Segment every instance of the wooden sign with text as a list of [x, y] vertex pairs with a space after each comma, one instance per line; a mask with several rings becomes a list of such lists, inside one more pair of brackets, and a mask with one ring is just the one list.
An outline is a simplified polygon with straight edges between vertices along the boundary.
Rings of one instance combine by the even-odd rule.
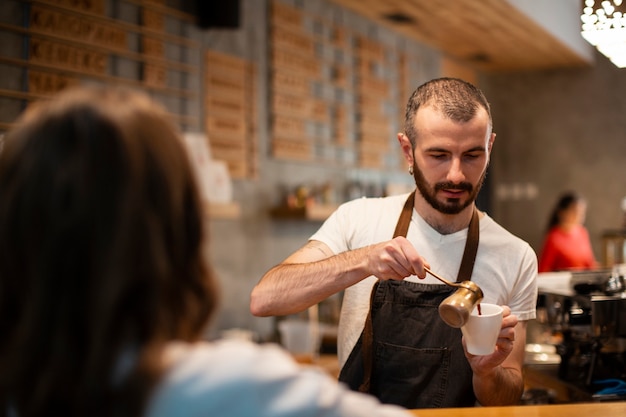
[[205, 90], [206, 118], [205, 129], [210, 145], [213, 157], [226, 162], [232, 178], [250, 178], [256, 175], [256, 159], [255, 127], [252, 123], [256, 116], [255, 106], [247, 104], [254, 101], [255, 96], [254, 91], [255, 87], [254, 74], [248, 61], [234, 56], [215, 51], [207, 51], [206, 56]]
[[121, 50], [128, 50], [128, 43], [126, 31], [119, 27], [97, 21], [95, 18], [90, 18], [61, 12], [36, 5], [32, 5], [30, 16], [30, 29], [38, 32], [50, 34], [66, 39], [89, 44], [89, 43], [110, 48]]

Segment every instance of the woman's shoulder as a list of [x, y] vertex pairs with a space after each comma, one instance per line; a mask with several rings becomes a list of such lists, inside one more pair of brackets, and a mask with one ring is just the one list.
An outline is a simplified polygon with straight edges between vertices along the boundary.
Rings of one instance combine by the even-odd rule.
[[353, 416], [383, 416], [390, 417], [406, 416], [402, 409], [382, 405], [370, 397], [351, 392], [318, 368], [310, 367], [301, 367], [280, 346], [273, 344], [260, 345], [238, 340], [225, 340], [216, 342], [190, 344], [176, 343], [168, 347], [166, 354], [167, 369], [149, 404], [145, 416], [150, 417], [180, 417], [206, 415], [227, 415], [231, 417], [256, 416], [260, 417]]
[[169, 373], [192, 376], [196, 372], [208, 378], [219, 379], [221, 384], [226, 380], [237, 378], [239, 374], [243, 374], [248, 379], [265, 376], [270, 370], [273, 374], [280, 372], [294, 372], [298, 366], [282, 348], [274, 344], [257, 344], [243, 340], [231, 339], [226, 339], [213, 342], [199, 342], [191, 344], [183, 343], [173, 343], [167, 348], [166, 359], [169, 364]]
[[[288, 377], [297, 371], [297, 364], [277, 345], [259, 345], [249, 342], [237, 340], [225, 340], [216, 342], [180, 343], [171, 343], [167, 348], [164, 356], [166, 369], [149, 405], [147, 417], [165, 417], [195, 415], [207, 415], [220, 410], [237, 408], [237, 402], [247, 395], [256, 396], [256, 390], [266, 381]], [[183, 406], [185, 413], [180, 412]]]

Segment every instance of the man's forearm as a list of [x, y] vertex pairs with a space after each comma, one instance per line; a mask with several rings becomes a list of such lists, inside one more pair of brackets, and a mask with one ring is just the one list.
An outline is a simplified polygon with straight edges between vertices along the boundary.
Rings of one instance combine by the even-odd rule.
[[480, 404], [484, 406], [492, 406], [513, 405], [518, 403], [523, 392], [523, 375], [518, 369], [499, 366], [494, 369], [492, 373], [480, 376], [474, 374], [473, 379], [473, 385], [475, 394]]
[[344, 253], [311, 263], [284, 263], [276, 266], [266, 273], [259, 283], [252, 291], [250, 307], [253, 315], [260, 316], [283, 315], [293, 314], [302, 311], [357, 282], [369, 275], [365, 270], [363, 261], [366, 248]]

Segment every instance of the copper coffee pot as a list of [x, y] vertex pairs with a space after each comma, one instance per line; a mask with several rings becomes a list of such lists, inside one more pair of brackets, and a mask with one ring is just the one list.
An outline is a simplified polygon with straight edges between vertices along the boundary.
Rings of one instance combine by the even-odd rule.
[[428, 268], [424, 267], [425, 271], [449, 286], [458, 288], [456, 291], [441, 302], [438, 309], [440, 316], [445, 323], [454, 328], [460, 328], [465, 324], [474, 308], [483, 298], [483, 293], [478, 285], [471, 281], [451, 282], [441, 277], [434, 273]]

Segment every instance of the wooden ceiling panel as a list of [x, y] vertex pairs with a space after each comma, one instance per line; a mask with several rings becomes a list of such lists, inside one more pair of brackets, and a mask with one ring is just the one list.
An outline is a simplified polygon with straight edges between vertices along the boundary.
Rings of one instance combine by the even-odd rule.
[[521, 70], [534, 70], [555, 68], [587, 66], [589, 63], [505, 0], [331, 0], [337, 4], [377, 23], [390, 28], [420, 42], [442, 51], [448, 56], [466, 63], [477, 69], [489, 72]]

